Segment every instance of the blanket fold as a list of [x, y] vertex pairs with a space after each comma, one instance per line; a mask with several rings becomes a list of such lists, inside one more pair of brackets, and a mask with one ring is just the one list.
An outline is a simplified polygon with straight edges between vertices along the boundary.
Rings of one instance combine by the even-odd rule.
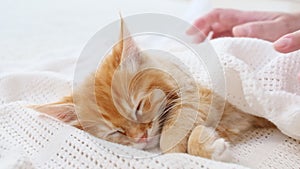
[[[300, 139], [300, 83], [296, 76], [300, 71], [300, 51], [289, 54], [280, 54], [274, 51], [271, 43], [255, 39], [237, 38], [220, 38], [211, 42], [224, 66], [227, 83], [228, 100], [235, 105], [249, 113], [264, 117], [275, 123], [283, 133], [294, 138], [289, 138], [275, 129], [263, 129], [250, 132], [241, 137], [240, 142], [232, 146], [234, 157], [233, 162], [238, 164], [222, 163], [185, 154], [166, 154], [162, 155], [138, 150], [108, 142], [94, 137], [82, 131], [40, 114], [26, 107], [31, 104], [42, 104], [56, 101], [63, 96], [69, 94], [71, 90], [74, 65], [77, 58], [72, 57], [49, 59], [49, 62], [20, 68], [21, 63], [7, 65], [0, 67], [0, 83], [0, 166], [7, 168], [133, 168], [203, 168], [214, 169], [223, 168], [234, 169], [255, 168], [300, 168], [300, 142], [294, 139]], [[184, 52], [178, 52], [177, 56], [181, 57]], [[204, 80], [208, 85], [210, 80]], [[191, 66], [196, 69], [197, 65]], [[200, 78], [205, 76], [197, 76]]]

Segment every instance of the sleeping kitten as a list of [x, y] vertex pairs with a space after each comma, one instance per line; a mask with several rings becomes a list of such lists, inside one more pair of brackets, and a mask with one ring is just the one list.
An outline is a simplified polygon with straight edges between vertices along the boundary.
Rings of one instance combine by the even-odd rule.
[[[267, 120], [244, 113], [227, 102], [223, 114], [217, 128], [206, 122], [210, 111], [217, 116], [223, 112], [215, 111], [221, 108], [216, 107], [210, 108], [212, 101], [212, 97], [221, 104], [224, 100], [215, 94], [210, 90], [202, 87], [189, 79], [191, 79], [176, 63], [169, 60], [162, 56], [155, 56], [142, 53], [134, 41], [131, 37], [122, 20], [121, 25], [120, 41], [114, 46], [111, 53], [103, 61], [96, 72], [91, 75], [85, 81], [71, 96], [64, 97], [60, 102], [33, 107], [38, 111], [45, 113], [58, 119], [64, 122], [86, 131], [97, 137], [113, 142], [131, 146], [141, 149], [146, 149], [158, 146], [164, 153], [180, 152], [222, 161], [231, 161], [230, 148], [229, 142], [234, 142], [238, 136], [247, 131], [257, 127], [272, 127], [273, 125]], [[149, 67], [164, 68], [181, 78], [183, 81], [176, 81], [170, 74], [158, 69], [148, 69]], [[94, 87], [95, 91], [91, 91]]]

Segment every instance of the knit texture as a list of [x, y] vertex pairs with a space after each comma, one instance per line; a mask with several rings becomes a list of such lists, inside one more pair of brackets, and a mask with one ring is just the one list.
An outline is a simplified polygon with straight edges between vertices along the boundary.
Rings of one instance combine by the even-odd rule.
[[[73, 71], [76, 61], [74, 57], [49, 59], [43, 63], [32, 62], [30, 67], [20, 63], [0, 65], [0, 86], [0, 168], [108, 168], [204, 168], [208, 169], [229, 168], [234, 169], [241, 168], [300, 168], [300, 143], [294, 138], [299, 138], [300, 106], [300, 86], [296, 76], [300, 70], [300, 52], [283, 55], [275, 52], [269, 42], [253, 39], [237, 39], [225, 38], [212, 41], [213, 46], [217, 52], [224, 67], [227, 81], [227, 93], [229, 101], [249, 113], [265, 117], [275, 123], [280, 130], [291, 137], [284, 135], [277, 129], [261, 129], [245, 133], [237, 144], [232, 146], [234, 157], [233, 162], [238, 164], [222, 163], [185, 154], [161, 154], [147, 152], [108, 142], [92, 136], [85, 132], [64, 124], [54, 119], [27, 108], [28, 105], [55, 102], [63, 96], [71, 93]], [[190, 65], [191, 69], [195, 69], [199, 66]], [[202, 82], [209, 84], [209, 79]], [[185, 54], [181, 50], [178, 55]], [[196, 63], [189, 60], [189, 64]]]

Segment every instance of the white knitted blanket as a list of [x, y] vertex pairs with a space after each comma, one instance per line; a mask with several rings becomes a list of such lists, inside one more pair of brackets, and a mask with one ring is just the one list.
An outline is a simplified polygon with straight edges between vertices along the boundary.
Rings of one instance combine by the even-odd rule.
[[[63, 96], [71, 92], [72, 77], [76, 58], [51, 58], [42, 63], [38, 61], [27, 63], [0, 63], [0, 168], [131, 168], [205, 168], [209, 169], [230, 168], [245, 168], [244, 166], [251, 168], [300, 168], [300, 142], [284, 135], [277, 129], [263, 129], [245, 133], [240, 142], [232, 147], [235, 164], [217, 162], [185, 154], [170, 154], [158, 155], [107, 142], [92, 136], [82, 131], [40, 114], [25, 107], [30, 104], [42, 104], [56, 101]], [[290, 136], [299, 139], [300, 135], [300, 83], [296, 76], [300, 71], [300, 51], [284, 55], [275, 52], [269, 42], [253, 39], [236, 39], [225, 38], [211, 41], [225, 66], [229, 98], [234, 104], [250, 113], [265, 117], [275, 123], [281, 131]]]

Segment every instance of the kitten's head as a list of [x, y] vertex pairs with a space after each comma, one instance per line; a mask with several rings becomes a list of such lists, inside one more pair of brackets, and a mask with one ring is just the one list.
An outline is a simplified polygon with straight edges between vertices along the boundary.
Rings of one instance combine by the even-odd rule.
[[[120, 40], [113, 48], [111, 53], [103, 60], [98, 69], [73, 95], [75, 102], [71, 99], [61, 102], [57, 105], [51, 103], [51, 107], [56, 106], [55, 110], [48, 107], [44, 107], [45, 112], [40, 107], [40, 111], [50, 114], [63, 121], [70, 123], [75, 124], [73, 120], [67, 120], [63, 117], [68, 117], [75, 113], [75, 107], [79, 119], [80, 125], [84, 130], [96, 136], [104, 139], [110, 141], [139, 148], [149, 148], [158, 144], [162, 124], [166, 118], [168, 110], [174, 105], [177, 97], [175, 88], [176, 84], [169, 74], [163, 72], [156, 69], [148, 68], [157, 64], [149, 55], [140, 51], [140, 50], [127, 29], [122, 19], [121, 26]], [[92, 102], [93, 93], [90, 89], [95, 87], [96, 103]], [[64, 109], [64, 106], [69, 115], [65, 116], [60, 115]], [[70, 111], [70, 105], [73, 105], [73, 111]], [[56, 108], [60, 106], [60, 111]]]
[[171, 80], [171, 76], [157, 69], [148, 68], [155, 66], [155, 62], [153, 62], [150, 56], [140, 50], [127, 29], [122, 19], [121, 26], [120, 41], [114, 47], [111, 54], [106, 57], [95, 74], [95, 91], [97, 103], [99, 109], [102, 116], [109, 128], [104, 136], [102, 132], [99, 136], [110, 141], [133, 146], [139, 148], [151, 147], [158, 144], [162, 123], [164, 122], [167, 111], [171, 104], [170, 98], [175, 99], [176, 95], [174, 91], [174, 80]]

